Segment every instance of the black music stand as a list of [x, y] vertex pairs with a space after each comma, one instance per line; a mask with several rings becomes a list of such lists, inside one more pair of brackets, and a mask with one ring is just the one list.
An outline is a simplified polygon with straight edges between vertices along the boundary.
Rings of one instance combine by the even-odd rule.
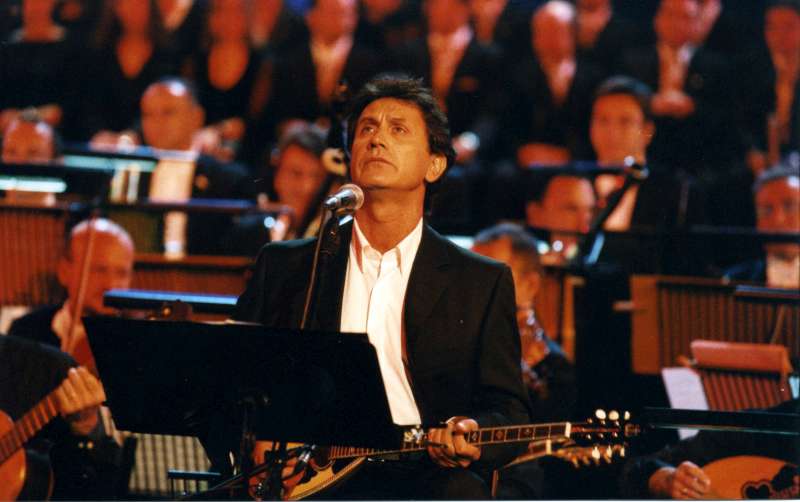
[[387, 449], [395, 449], [401, 444], [402, 432], [392, 421], [375, 350], [364, 335], [267, 328], [258, 324], [136, 320], [113, 317], [86, 317], [84, 321], [88, 337], [107, 396], [107, 403], [119, 428], [137, 432], [194, 436], [206, 433], [209, 421], [217, 422], [222, 415], [227, 423], [242, 424], [246, 408], [248, 414], [244, 419], [257, 439]]

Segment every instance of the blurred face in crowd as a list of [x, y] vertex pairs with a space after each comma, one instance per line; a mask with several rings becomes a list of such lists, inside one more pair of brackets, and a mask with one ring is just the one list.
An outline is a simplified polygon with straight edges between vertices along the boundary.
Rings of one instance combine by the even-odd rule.
[[388, 15], [394, 12], [402, 6], [402, 0], [362, 0], [361, 3], [366, 13], [366, 17], [373, 21], [378, 21], [383, 19]]
[[51, 127], [43, 121], [32, 122], [16, 119], [9, 124], [3, 138], [2, 158], [4, 162], [15, 162], [19, 163], [34, 162], [45, 162], [51, 160], [54, 155], [54, 135]]
[[145, 0], [116, 0], [114, 4], [114, 13], [122, 26], [124, 31], [138, 33], [147, 32], [151, 13], [151, 5], [149, 1]]
[[[96, 220], [95, 233], [84, 298], [84, 313], [114, 313], [114, 309], [103, 307], [103, 294], [110, 289], [130, 287], [133, 270], [134, 252], [133, 245], [127, 235], [117, 233], [109, 227], [107, 220]], [[69, 254], [59, 261], [58, 275], [59, 281], [66, 289], [71, 302], [77, 302], [83, 258], [86, 251], [89, 234], [89, 225], [78, 226], [71, 237]]]
[[312, 153], [294, 144], [290, 144], [281, 154], [278, 163], [274, 181], [274, 187], [280, 202], [293, 208], [295, 212], [295, 218], [299, 220], [303, 218], [324, 180], [326, 172], [320, 159]]
[[531, 27], [532, 31], [532, 47], [540, 59], [548, 59], [557, 60], [573, 58], [575, 51], [575, 8], [570, 4], [563, 1], [552, 1], [545, 4], [533, 14]]
[[472, 251], [504, 263], [510, 267], [515, 287], [515, 292], [516, 304], [519, 306], [530, 305], [534, 300], [539, 288], [540, 278], [538, 273], [526, 268], [522, 260], [515, 256], [513, 252], [511, 239], [507, 237], [503, 237], [492, 241], [481, 243], [477, 243], [472, 247]]
[[587, 232], [596, 208], [596, 197], [591, 183], [587, 179], [569, 176], [555, 176], [549, 183], [545, 193], [540, 202], [534, 202], [528, 216], [528, 223], [535, 226], [556, 230], [572, 232]]
[[344, 36], [350, 35], [355, 31], [357, 20], [357, 5], [356, 0], [316, 0], [315, 4], [306, 15], [306, 21], [313, 38], [321, 40], [327, 43], [332, 43]]
[[202, 109], [193, 99], [188, 89], [183, 84], [170, 82], [153, 84], [145, 92], [141, 101], [141, 117], [144, 139], [147, 145], [155, 148], [177, 150], [187, 150], [191, 147], [193, 135], [203, 126], [204, 118], [204, 113]]
[[247, 34], [247, 23], [246, 6], [244, 0], [214, 0], [211, 5], [211, 10], [209, 16], [209, 29], [212, 37], [218, 40], [233, 40], [237, 41], [243, 39]]
[[699, 6], [696, 0], [662, 0], [660, 4], [654, 20], [655, 31], [659, 41], [673, 47], [678, 48], [692, 41], [699, 27]]
[[402, 192], [419, 198], [421, 208], [425, 192], [425, 182], [431, 183], [437, 180], [446, 170], [446, 160], [444, 156], [430, 152], [427, 128], [422, 111], [413, 103], [391, 98], [383, 98], [371, 102], [361, 113], [356, 124], [351, 152], [350, 174], [353, 182], [363, 188], [369, 197], [369, 192], [378, 193], [383, 191]]
[[775, 7], [767, 11], [765, 19], [765, 36], [766, 42], [771, 52], [796, 56], [800, 51], [800, 13], [793, 9], [786, 7]]
[[[800, 176], [790, 176], [773, 180], [762, 185], [756, 194], [755, 200], [757, 219], [757, 227], [759, 231], [772, 232], [785, 232], [800, 233]], [[787, 254], [797, 254], [798, 248], [796, 244], [790, 243], [771, 243], [766, 245], [766, 251]]]
[[637, 100], [632, 96], [625, 94], [610, 94], [598, 98], [593, 105], [590, 129], [590, 138], [599, 163], [606, 165], [621, 165], [626, 157], [631, 156], [639, 163], [645, 163], [646, 149], [652, 137], [654, 130], [654, 123], [646, 120], [644, 113]]
[[40, 22], [45, 21], [49, 22], [51, 20], [52, 12], [55, 6], [56, 0], [23, 0], [22, 5], [22, 18], [25, 23], [32, 22]]
[[426, 0], [424, 4], [424, 13], [426, 17], [429, 32], [443, 34], [447, 35], [453, 33], [467, 23], [469, 19], [469, 7], [465, 0]]

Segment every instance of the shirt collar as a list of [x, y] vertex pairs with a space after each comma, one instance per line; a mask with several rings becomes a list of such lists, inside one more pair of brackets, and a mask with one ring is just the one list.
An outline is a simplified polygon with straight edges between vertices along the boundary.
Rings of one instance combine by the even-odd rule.
[[394, 256], [401, 274], [406, 275], [409, 273], [421, 241], [423, 225], [423, 220], [421, 217], [414, 229], [393, 248], [382, 254], [372, 247], [360, 228], [357, 219], [354, 218], [353, 231], [353, 238], [351, 242], [351, 247], [355, 252], [359, 269], [362, 269], [362, 263], [363, 257], [371, 254], [382, 257], [387, 254]]

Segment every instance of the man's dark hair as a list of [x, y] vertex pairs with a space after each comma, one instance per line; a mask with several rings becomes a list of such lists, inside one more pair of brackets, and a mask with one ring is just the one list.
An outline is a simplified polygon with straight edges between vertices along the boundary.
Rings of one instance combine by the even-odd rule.
[[474, 239], [474, 244], [480, 245], [495, 242], [505, 238], [509, 239], [511, 246], [512, 255], [515, 260], [519, 260], [522, 265], [522, 272], [527, 273], [536, 273], [541, 274], [542, 270], [538, 248], [539, 242], [536, 238], [527, 232], [522, 226], [512, 223], [500, 223], [479, 232]]
[[282, 135], [278, 143], [278, 151], [282, 153], [291, 146], [295, 146], [319, 158], [321, 158], [326, 146], [324, 133], [317, 127], [312, 124], [304, 124], [292, 128]]
[[646, 121], [652, 121], [653, 117], [650, 105], [650, 101], [653, 94], [649, 86], [642, 82], [629, 76], [618, 75], [610, 77], [602, 82], [598, 87], [595, 92], [593, 103], [605, 96], [622, 94], [632, 97], [638, 104], [643, 114]]
[[768, 3], [766, 7], [766, 12], [774, 8], [786, 8], [794, 10], [800, 16], [800, 0], [773, 0]]
[[787, 178], [796, 177], [800, 177], [800, 152], [793, 152], [785, 157], [781, 162], [764, 171], [758, 176], [753, 185], [753, 193], [755, 194], [765, 185], [772, 182]]
[[422, 114], [426, 125], [429, 149], [431, 153], [444, 155], [447, 160], [447, 169], [454, 163], [455, 156], [447, 118], [434, 97], [430, 89], [424, 86], [421, 79], [412, 78], [405, 75], [380, 75], [367, 82], [352, 100], [347, 115], [347, 151], [351, 150], [354, 138], [356, 124], [363, 110], [372, 102], [380, 99], [389, 98], [405, 101], [418, 107]]

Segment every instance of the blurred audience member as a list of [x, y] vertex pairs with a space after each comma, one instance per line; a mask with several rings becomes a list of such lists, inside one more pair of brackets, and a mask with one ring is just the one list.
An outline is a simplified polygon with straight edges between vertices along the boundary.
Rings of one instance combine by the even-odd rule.
[[54, 22], [52, 14], [57, 0], [22, 0], [22, 26], [12, 33], [6, 44], [0, 44], [0, 52], [3, 91], [0, 95], [0, 131], [4, 130], [11, 120], [27, 107], [36, 107], [44, 120], [55, 128], [68, 121], [65, 116], [73, 114], [73, 107], [77, 101], [77, 86], [73, 72], [76, 67], [78, 54], [75, 47], [68, 38], [66, 30]]
[[379, 51], [394, 51], [404, 44], [416, 39], [421, 35], [422, 29], [419, 9], [417, 0], [361, 0], [359, 21], [354, 35], [357, 43], [361, 43]]
[[156, 0], [157, 10], [156, 14], [160, 29], [164, 33], [165, 41], [164, 45], [172, 65], [176, 67], [183, 67], [201, 45], [201, 39], [207, 17], [207, 2], [199, 0]]
[[[646, 179], [628, 189], [605, 223], [604, 229], [618, 231], [628, 231], [631, 226], [644, 225], [661, 228], [672, 228], [686, 225], [688, 218], [698, 224], [702, 214], [702, 205], [692, 184], [686, 176], [673, 166], [647, 165], [646, 150], [656, 129], [650, 111], [651, 91], [646, 85], [628, 77], [617, 76], [606, 80], [596, 91], [591, 117], [590, 136], [600, 166], [622, 168], [629, 161], [642, 166], [648, 166], [649, 175]], [[611, 196], [620, 190], [625, 180], [625, 174], [596, 176], [594, 184], [598, 197], [598, 207], [603, 208]]]
[[[559, 345], [548, 337], [536, 319], [535, 302], [543, 280], [543, 270], [539, 260], [537, 241], [520, 226], [512, 224], [499, 224], [477, 233], [473, 246], [473, 251], [505, 263], [511, 268], [515, 289], [517, 308], [517, 320], [521, 337], [522, 359], [521, 363], [523, 380], [531, 402], [531, 419], [533, 423], [557, 422], [572, 419], [577, 401], [577, 391], [575, 370]], [[538, 462], [527, 462], [501, 470], [495, 496], [500, 499], [543, 499], [545, 489], [542, 469]]]
[[543, 181], [541, 176], [536, 176], [534, 180], [541, 191], [531, 193], [531, 198], [526, 206], [526, 221], [529, 226], [543, 230], [541, 236], [550, 244], [550, 252], [542, 258], [549, 262], [560, 263], [574, 256], [580, 239], [580, 234], [587, 232], [597, 209], [597, 200], [591, 181], [585, 177], [566, 175], [549, 176]]
[[[800, 234], [800, 154], [794, 153], [786, 158], [783, 163], [763, 172], [756, 181], [753, 188], [757, 219], [757, 228], [760, 232]], [[764, 245], [765, 258], [738, 265], [728, 270], [725, 275], [728, 279], [764, 282], [771, 287], [788, 288], [795, 289], [800, 288], [800, 245], [795, 242], [769, 242]]]
[[700, 6], [697, 0], [661, 0], [654, 21], [656, 45], [625, 51], [622, 62], [623, 73], [633, 76], [656, 90], [651, 100], [651, 110], [655, 117], [656, 133], [648, 151], [651, 162], [684, 169], [693, 174], [705, 173], [709, 176], [716, 172], [731, 170], [737, 161], [741, 162], [737, 132], [731, 125], [733, 117], [732, 97], [729, 91], [731, 87], [727, 80], [727, 65], [720, 55], [694, 45], [700, 21]]
[[491, 101], [495, 92], [499, 54], [495, 49], [483, 45], [476, 39], [469, 23], [470, 13], [468, 0], [423, 0], [422, 8], [427, 27], [427, 35], [399, 49], [397, 63], [399, 69], [413, 76], [420, 77], [431, 86], [433, 93], [447, 114], [456, 155], [456, 162], [461, 164], [470, 162], [478, 153], [486, 150], [494, 140], [496, 123]]
[[2, 134], [2, 161], [10, 163], [32, 163], [48, 162], [56, 156], [56, 137], [52, 127], [40, 117], [35, 109], [27, 109], [11, 121]]
[[158, 23], [155, 0], [111, 0], [104, 4], [101, 20], [94, 35], [92, 50], [86, 57], [84, 85], [84, 117], [81, 122], [82, 136], [89, 138], [99, 133], [93, 140], [100, 143], [109, 136], [107, 131], [119, 131], [135, 127], [139, 109], [139, 100], [146, 87], [163, 76], [176, 73], [179, 69], [171, 65], [163, 50], [163, 34]]
[[741, 89], [739, 103], [742, 110], [742, 127], [749, 150], [747, 157], [749, 167], [756, 176], [768, 166], [777, 162], [781, 155], [793, 150], [800, 150], [800, 61], [800, 0], [774, 0], [768, 6], [765, 16], [764, 33], [765, 47], [742, 56], [737, 73]]
[[274, 75], [272, 100], [274, 107], [271, 111], [277, 119], [276, 125], [285, 120], [295, 119], [328, 123], [335, 92], [340, 82], [345, 80], [351, 92], [355, 92], [371, 76], [380, 72], [383, 67], [380, 57], [370, 49], [355, 43], [353, 36], [358, 18], [356, 0], [316, 0], [305, 16], [310, 33], [310, 41], [287, 54], [277, 62]]
[[267, 70], [259, 53], [249, 45], [248, 32], [247, 3], [243, 0], [213, 0], [209, 2], [208, 27], [209, 40], [207, 48], [197, 53], [187, 71], [197, 88], [200, 100], [206, 112], [206, 120], [213, 131], [219, 135], [220, 146], [217, 154], [227, 160], [232, 160], [237, 152], [239, 143], [243, 139], [247, 125], [251, 119], [261, 113], [266, 103], [269, 84]]
[[261, 53], [282, 53], [298, 46], [308, 39], [308, 31], [301, 17], [294, 12], [284, 0], [253, 0], [249, 2], [248, 19], [248, 33], [250, 45]]
[[577, 10], [577, 52], [578, 58], [584, 58], [598, 65], [602, 69], [604, 76], [612, 73], [618, 64], [617, 60], [624, 50], [639, 45], [644, 40], [645, 36], [641, 29], [634, 23], [615, 15], [611, 0], [578, 0], [576, 4]]
[[316, 219], [322, 196], [331, 190], [330, 175], [323, 162], [323, 154], [325, 150], [325, 138], [321, 130], [312, 125], [294, 127], [285, 133], [279, 142], [272, 174], [272, 184], [275, 200], [290, 207], [293, 212], [290, 225], [286, 227], [286, 232], [282, 236], [279, 228], [274, 228], [270, 236], [271, 241], [306, 237], [315, 234], [318, 227]]
[[531, 19], [533, 58], [524, 59], [513, 73], [511, 97], [506, 115], [508, 121], [506, 127], [511, 133], [516, 159], [520, 166], [526, 167], [535, 164], [561, 165], [572, 159], [584, 159], [589, 157], [588, 138], [588, 123], [592, 92], [600, 77], [599, 69], [576, 58], [576, 15], [574, 6], [566, 1], [553, 0], [546, 3], [535, 12]]

